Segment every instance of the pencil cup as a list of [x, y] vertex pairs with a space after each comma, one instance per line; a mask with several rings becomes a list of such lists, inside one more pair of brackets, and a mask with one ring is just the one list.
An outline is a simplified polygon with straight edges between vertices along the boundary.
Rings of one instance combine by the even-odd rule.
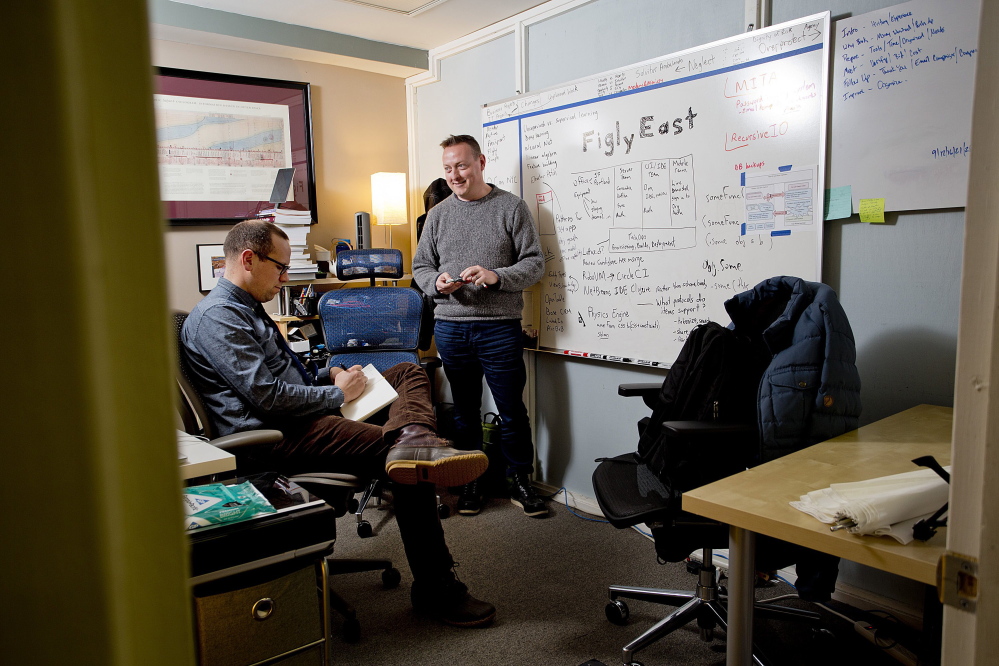
[[295, 315], [298, 316], [309, 316], [317, 314], [317, 306], [319, 295], [314, 293], [302, 299], [300, 298], [293, 300]]

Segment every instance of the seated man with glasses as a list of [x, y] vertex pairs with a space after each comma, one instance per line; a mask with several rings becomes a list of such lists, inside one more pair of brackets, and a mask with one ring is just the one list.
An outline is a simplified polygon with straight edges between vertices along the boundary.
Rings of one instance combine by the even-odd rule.
[[261, 304], [271, 301], [286, 283], [291, 251], [287, 234], [269, 221], [242, 221], [233, 227], [224, 241], [226, 271], [216, 287], [190, 312], [181, 332], [184, 360], [220, 435], [251, 429], [270, 428], [281, 430], [285, 438], [266, 452], [263, 462], [282, 473], [325, 471], [387, 476], [394, 481], [394, 510], [414, 580], [411, 595], [414, 608], [455, 626], [485, 626], [493, 621], [496, 608], [469, 595], [466, 586], [456, 579], [437, 510], [434, 484], [457, 486], [471, 482], [484, 472], [489, 462], [482, 452], [459, 451], [437, 436], [427, 374], [417, 364], [401, 363], [383, 373], [400, 397], [383, 411], [384, 426], [341, 418], [338, 407], [362, 394], [367, 380], [359, 367], [321, 369], [317, 377], [309, 372], [292, 352]]

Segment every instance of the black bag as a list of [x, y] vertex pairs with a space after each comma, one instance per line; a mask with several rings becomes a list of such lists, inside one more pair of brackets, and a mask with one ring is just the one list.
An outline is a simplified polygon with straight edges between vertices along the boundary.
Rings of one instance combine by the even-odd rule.
[[769, 361], [767, 356], [754, 349], [749, 340], [714, 322], [698, 325], [692, 330], [664, 382], [653, 415], [644, 421], [636, 456], [670, 489], [681, 492], [703, 485], [745, 468], [758, 451], [758, 434], [745, 439], [720, 437], [713, 441], [683, 442], [664, 430], [661, 424], [665, 421], [708, 421], [753, 424], [757, 422], [757, 395], [760, 381]]

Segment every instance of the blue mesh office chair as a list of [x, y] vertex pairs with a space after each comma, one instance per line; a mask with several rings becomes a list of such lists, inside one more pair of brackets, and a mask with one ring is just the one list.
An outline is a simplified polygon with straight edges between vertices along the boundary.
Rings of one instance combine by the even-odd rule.
[[375, 287], [375, 279], [400, 279], [403, 275], [401, 251], [388, 249], [363, 249], [338, 252], [336, 259], [336, 273], [339, 280], [369, 279], [370, 287], [334, 290], [326, 293], [319, 299], [318, 310], [324, 332], [327, 349], [331, 352], [330, 365], [341, 364], [345, 366], [373, 364], [380, 372], [400, 362], [421, 363], [418, 352], [424, 304], [423, 298], [416, 290], [406, 287]]
[[[429, 348], [429, 335], [421, 341], [421, 330], [425, 321], [424, 312], [425, 299], [421, 293], [409, 287], [375, 287], [376, 279], [398, 280], [403, 277], [402, 252], [394, 249], [361, 249], [337, 252], [336, 273], [339, 280], [368, 279], [370, 286], [334, 290], [322, 294], [317, 306], [327, 349], [331, 354], [327, 367], [338, 365], [346, 367], [371, 363], [380, 373], [403, 361], [420, 365], [429, 373], [441, 364], [438, 358], [421, 359], [417, 350]], [[378, 483], [376, 479], [363, 494], [355, 512], [358, 522], [358, 534], [370, 534], [370, 524], [361, 518], [369, 498], [378, 493]], [[451, 509], [438, 499], [438, 513], [442, 519], [448, 517]], [[432, 376], [430, 398], [434, 401]]]

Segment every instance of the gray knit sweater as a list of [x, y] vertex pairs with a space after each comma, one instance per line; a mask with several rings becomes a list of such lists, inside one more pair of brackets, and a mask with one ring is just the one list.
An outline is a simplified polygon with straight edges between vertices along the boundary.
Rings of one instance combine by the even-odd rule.
[[[422, 289], [436, 298], [435, 318], [443, 320], [459, 321], [521, 319], [523, 307], [522, 291], [540, 280], [544, 270], [544, 263], [537, 231], [527, 204], [520, 198], [495, 186], [490, 193], [476, 201], [463, 201], [452, 195], [430, 209], [413, 262], [414, 278]], [[438, 293], [435, 286], [438, 276], [445, 271], [455, 278], [466, 268], [476, 265], [492, 270], [499, 276], [499, 283], [487, 287], [467, 284], [446, 297]]]

